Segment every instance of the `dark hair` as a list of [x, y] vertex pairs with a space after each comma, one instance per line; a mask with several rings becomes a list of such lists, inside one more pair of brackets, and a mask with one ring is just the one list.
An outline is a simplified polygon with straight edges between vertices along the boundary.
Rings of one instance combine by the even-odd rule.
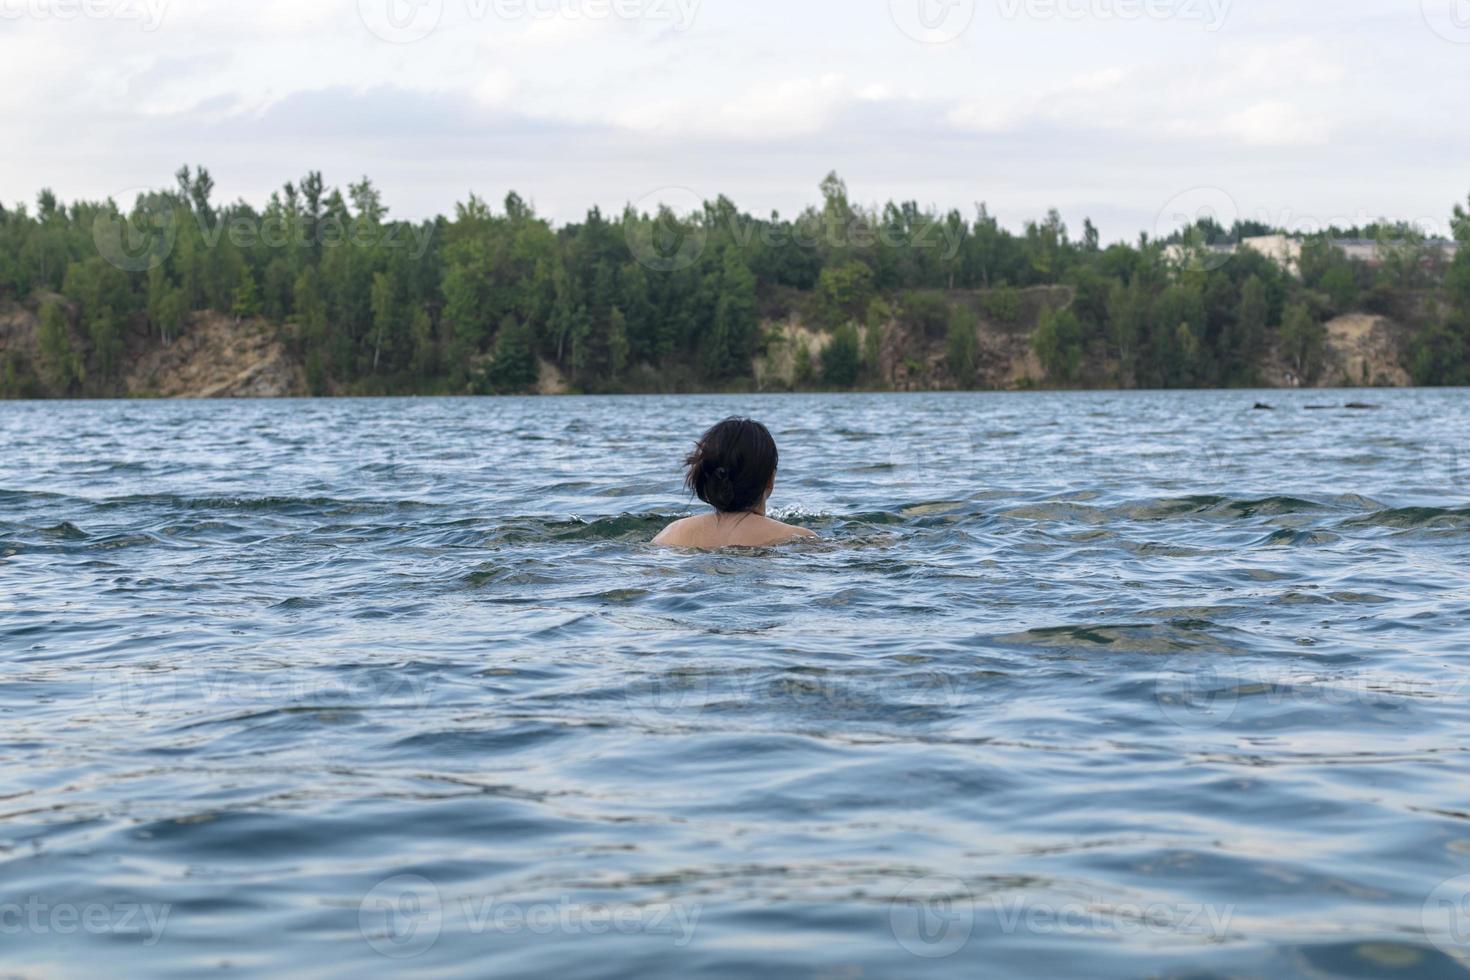
[[687, 469], [686, 486], [700, 499], [723, 513], [740, 513], [752, 511], [762, 500], [778, 467], [779, 455], [775, 441], [766, 427], [760, 423], [746, 418], [730, 418], [714, 426], [703, 435], [685, 461]]

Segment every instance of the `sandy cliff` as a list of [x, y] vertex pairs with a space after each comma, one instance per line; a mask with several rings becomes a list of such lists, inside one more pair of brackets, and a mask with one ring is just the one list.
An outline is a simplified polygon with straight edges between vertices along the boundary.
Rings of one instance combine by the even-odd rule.
[[[280, 397], [307, 394], [304, 369], [282, 340], [282, 330], [259, 320], [242, 321], [218, 313], [196, 313], [172, 342], [165, 346], [138, 324], [125, 337], [123, 377], [106, 391], [88, 385], [70, 392], [138, 397]], [[1071, 292], [1054, 286], [1022, 291], [1024, 310], [1015, 322], [1003, 323], [986, 318], [979, 294], [948, 294], [954, 302], [971, 306], [976, 313], [975, 377], [967, 380], [951, 377], [944, 336], [926, 336], [921, 329], [895, 320], [859, 329], [864, 360], [875, 358], [880, 386], [899, 391], [946, 390], [963, 387], [1003, 390], [1046, 385], [1045, 374], [1031, 347], [1031, 335], [1043, 309], [1067, 305]], [[1404, 386], [1412, 384], [1400, 357], [1407, 329], [1383, 317], [1353, 313], [1327, 322], [1324, 367], [1313, 383], [1317, 387]], [[775, 391], [822, 385], [821, 356], [832, 337], [793, 314], [762, 326], [767, 350], [752, 363], [757, 389]], [[0, 366], [38, 364], [36, 304], [0, 309]], [[550, 364], [542, 361], [536, 391], [544, 395], [570, 391], [568, 380]], [[1260, 366], [1260, 379], [1267, 387], [1293, 384], [1288, 366], [1273, 355]], [[629, 384], [641, 390], [644, 382], [657, 391], [657, 372], [644, 368], [645, 377], [630, 376]], [[86, 340], [70, 307], [72, 346], [84, 350]], [[9, 395], [45, 394], [40, 390], [16, 387]], [[1110, 365], [1097, 364], [1097, 377], [1105, 377]]]
[[249, 320], [237, 323], [235, 318], [211, 313], [196, 315], [180, 336], [166, 346], [155, 346], [132, 363], [123, 382], [129, 394], [139, 396], [215, 398], [224, 397], [280, 397], [305, 395], [306, 389], [303, 370], [290, 355], [274, 330], [261, 320]]

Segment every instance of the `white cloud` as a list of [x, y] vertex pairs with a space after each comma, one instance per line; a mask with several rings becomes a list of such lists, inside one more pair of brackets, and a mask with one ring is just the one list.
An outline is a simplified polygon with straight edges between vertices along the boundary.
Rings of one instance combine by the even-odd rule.
[[50, 184], [67, 200], [145, 183], [166, 184], [183, 161], [211, 165], [224, 197], [259, 196], [312, 168], [341, 183], [367, 172], [380, 182], [396, 214], [445, 213], [471, 189], [495, 200], [513, 186], [560, 219], [574, 219], [593, 203], [612, 208], [664, 184], [729, 195], [751, 211], [794, 210], [814, 200], [816, 181], [836, 167], [861, 201], [895, 197], [966, 210], [982, 199], [1013, 224], [1055, 203], [1074, 225], [1091, 213], [1111, 236], [1133, 238], [1173, 193], [1204, 184], [1226, 187], [1245, 211], [1436, 213], [1465, 196], [1470, 135], [1459, 126], [1466, 50], [1432, 34], [1413, 3], [1339, 0], [1326, 33], [1321, 8], [1236, 3], [1219, 32], [1185, 22], [1004, 19], [982, 4], [970, 32], [943, 47], [918, 44], [893, 25], [885, 2], [758, 0], [698, 4], [684, 31], [661, 19], [474, 19], [468, 0], [447, 0], [441, 29], [415, 44], [384, 44], [359, 21], [356, 0], [171, 0], [159, 30], [99, 21], [4, 20], [0, 40], [0, 103], [7, 125], [7, 152], [0, 156], [0, 188], [23, 198]]
[[949, 109], [945, 117], [953, 126], [975, 132], [996, 133], [1033, 124], [1069, 123], [1096, 127], [1108, 124], [1114, 115], [1099, 106], [1128, 78], [1124, 68], [1109, 68], [1075, 76], [1040, 90], [998, 91], [981, 98], [964, 101]]
[[1322, 145], [1327, 143], [1331, 134], [1327, 121], [1306, 110], [1283, 101], [1266, 101], [1248, 107], [1225, 117], [1220, 123], [1219, 131], [1252, 146], [1263, 147], [1280, 147]]
[[759, 142], [819, 134], [832, 124], [842, 109], [858, 101], [878, 101], [871, 86], [865, 99], [841, 75], [829, 74], [814, 78], [796, 78], [750, 85], [736, 96], [705, 99], [667, 99], [645, 105], [636, 105], [614, 114], [613, 121], [632, 130], [670, 137], [681, 136]]

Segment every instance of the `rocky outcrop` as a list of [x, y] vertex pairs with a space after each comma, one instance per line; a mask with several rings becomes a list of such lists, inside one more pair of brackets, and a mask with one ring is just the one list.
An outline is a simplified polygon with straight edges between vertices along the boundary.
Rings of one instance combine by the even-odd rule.
[[303, 371], [286, 350], [276, 331], [260, 320], [240, 321], [213, 312], [195, 315], [179, 336], [166, 346], [155, 346], [131, 363], [125, 378], [125, 388], [130, 396], [206, 398], [303, 396], [307, 391]]
[[1319, 382], [1326, 386], [1410, 386], [1413, 380], [1402, 366], [1400, 339], [1402, 331], [1386, 318], [1360, 314], [1352, 314], [1335, 318], [1326, 324], [1327, 336], [1324, 367]]

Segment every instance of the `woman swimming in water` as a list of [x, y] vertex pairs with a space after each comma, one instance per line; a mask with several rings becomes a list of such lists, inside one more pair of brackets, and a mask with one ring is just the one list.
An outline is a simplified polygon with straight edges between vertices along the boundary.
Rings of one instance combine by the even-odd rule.
[[763, 424], [746, 418], [730, 418], [718, 424], [705, 433], [685, 462], [687, 470], [685, 484], [691, 492], [714, 508], [715, 513], [683, 519], [670, 525], [653, 542], [657, 546], [703, 550], [717, 550], [730, 547], [769, 547], [816, 536], [814, 532], [766, 518], [764, 509], [772, 492], [779, 460], [776, 442]]

